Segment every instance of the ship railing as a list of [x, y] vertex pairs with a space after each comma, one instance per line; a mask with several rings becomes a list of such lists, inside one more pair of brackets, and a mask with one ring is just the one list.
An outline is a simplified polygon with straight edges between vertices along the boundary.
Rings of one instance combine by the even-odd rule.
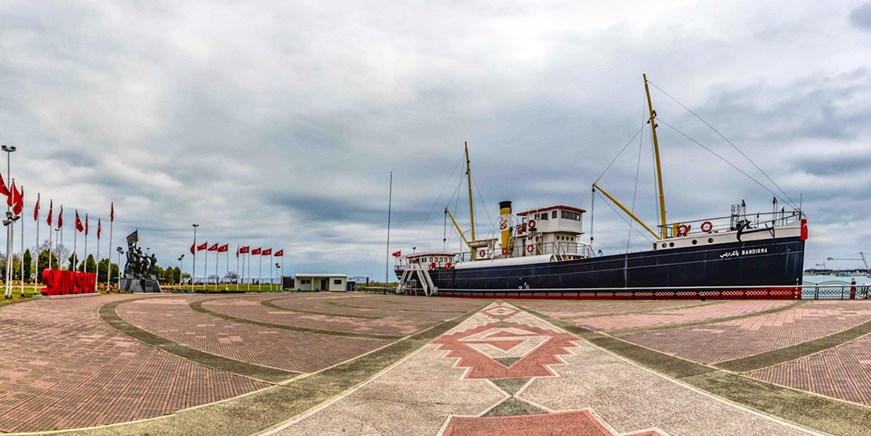
[[[801, 213], [797, 210], [791, 211], [763, 212], [748, 214], [742, 214], [701, 219], [674, 222], [666, 224], [666, 228], [671, 236], [677, 236], [676, 232], [678, 227], [682, 225], [690, 227], [686, 236], [697, 236], [712, 233], [716, 233], [737, 230], [736, 223], [743, 221], [749, 223], [749, 228], [753, 229], [764, 228], [773, 228], [785, 226], [797, 223], [802, 219]], [[704, 231], [701, 226], [707, 222], [711, 223], [711, 229]], [[664, 227], [660, 224], [659, 228]]]
[[[528, 244], [515, 247], [515, 253], [523, 253], [521, 254], [513, 254], [509, 256], [503, 256], [500, 247], [493, 251], [485, 250], [485, 256], [480, 256], [480, 249], [476, 254], [476, 260], [482, 260], [496, 258], [503, 258], [508, 257], [519, 258], [523, 256], [543, 255], [554, 254], [552, 255], [571, 257], [592, 257], [592, 250], [588, 244], [576, 242], [559, 241], [546, 243]], [[472, 261], [472, 252], [461, 252], [455, 256], [454, 263]], [[533, 249], [529, 249], [530, 245]]]
[[488, 289], [484, 290], [439, 288], [439, 296], [487, 298], [533, 298], [562, 299], [740, 299], [823, 300], [864, 300], [871, 299], [871, 285], [847, 285], [826, 285], [822, 284], [804, 285], [713, 286], [665, 287], [592, 288], [544, 288]]

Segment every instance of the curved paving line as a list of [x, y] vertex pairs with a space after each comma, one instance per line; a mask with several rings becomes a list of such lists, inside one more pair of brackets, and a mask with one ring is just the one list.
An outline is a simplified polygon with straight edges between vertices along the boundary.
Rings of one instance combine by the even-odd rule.
[[776, 308], [740, 315], [702, 320], [683, 323], [650, 327], [623, 329], [609, 331], [609, 334], [615, 336], [624, 336], [632, 334], [643, 333], [665, 330], [678, 329], [688, 327], [718, 323], [764, 315], [790, 310], [800, 307], [810, 302], [810, 300], [800, 300], [791, 304]]
[[599, 347], [682, 382], [725, 399], [816, 430], [839, 435], [867, 435], [871, 416], [871, 407], [864, 406], [750, 378], [743, 375], [696, 363], [669, 355], [582, 327], [524, 308], [528, 312], [580, 337]]
[[852, 328], [813, 340], [787, 347], [751, 356], [718, 363], [714, 366], [724, 369], [737, 372], [749, 372], [772, 366], [799, 358], [841, 345], [867, 334], [871, 333], [871, 319]]
[[210, 310], [203, 307], [203, 303], [216, 300], [214, 299], [191, 302], [188, 306], [194, 310], [212, 316], [235, 322], [251, 324], [278, 329], [337, 336], [379, 339], [400, 339], [405, 336], [399, 335], [375, 334], [348, 332], [310, 328], [271, 323], [238, 317]]
[[585, 319], [612, 316], [638, 314], [653, 313], [662, 311], [677, 310], [699, 307], [720, 304], [724, 303], [727, 300], [717, 300], [708, 302], [683, 306], [676, 306], [654, 309], [625, 312], [618, 312], [603, 314], [586, 315], [577, 317], [573, 317], [573, 319]]
[[[428, 312], [451, 313], [457, 313], [463, 309], [453, 310], [444, 310], [424, 309], [390, 308], [389, 310], [395, 311], [410, 312]], [[330, 300], [327, 300], [323, 303], [334, 305], [358, 309], [373, 309], [368, 307], [345, 304]], [[383, 303], [397, 304], [400, 302], [387, 301], [383, 301]], [[422, 297], [425, 298], [430, 298], [428, 297]]]
[[280, 306], [274, 303], [275, 301], [291, 299], [293, 297], [283, 297], [279, 298], [271, 299], [261, 301], [261, 304], [267, 307], [285, 311], [302, 313], [311, 314], [346, 317], [352, 318], [371, 319], [383, 319], [383, 317], [358, 315], [341, 314], [306, 310], [291, 308]]
[[482, 306], [416, 334], [404, 338], [372, 352], [312, 374], [302, 376], [285, 384], [274, 386], [242, 396], [220, 402], [179, 411], [167, 416], [136, 422], [84, 429], [62, 431], [63, 434], [94, 436], [128, 434], [183, 434], [192, 436], [233, 435], [250, 435], [284, 422], [366, 381], [384, 369], [448, 331], [486, 306]]
[[99, 316], [108, 324], [124, 334], [154, 347], [204, 366], [215, 369], [270, 383], [276, 383], [286, 380], [300, 373], [257, 365], [227, 358], [198, 350], [162, 337], [130, 324], [117, 314], [116, 309], [120, 304], [146, 299], [147, 297], [117, 301], [105, 304], [99, 307], [98, 312]]

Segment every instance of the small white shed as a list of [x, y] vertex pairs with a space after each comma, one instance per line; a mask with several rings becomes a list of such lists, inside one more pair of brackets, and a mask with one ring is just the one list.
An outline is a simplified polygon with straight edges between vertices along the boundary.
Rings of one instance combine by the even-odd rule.
[[297, 273], [294, 280], [294, 290], [298, 289], [301, 291], [347, 291], [347, 278], [346, 274], [303, 273]]

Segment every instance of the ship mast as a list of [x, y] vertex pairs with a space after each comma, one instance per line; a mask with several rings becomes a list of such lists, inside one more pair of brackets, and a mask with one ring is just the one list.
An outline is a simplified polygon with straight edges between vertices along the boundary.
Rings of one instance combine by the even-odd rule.
[[658, 142], [658, 138], [656, 132], [657, 125], [655, 120], [656, 114], [653, 108], [646, 74], [643, 74], [643, 78], [650, 117], [648, 122], [651, 128], [654, 150], [655, 161], [659, 200], [661, 232], [661, 239], [667, 238], [667, 231], [666, 210], [662, 175]]
[[[466, 172], [468, 188], [469, 202], [470, 211], [471, 229], [471, 238], [473, 242], [477, 241], [476, 234], [474, 212], [472, 189], [469, 152], [468, 146], [468, 142], [465, 142]], [[476, 254], [474, 250], [472, 250], [472, 257], [474, 260]]]

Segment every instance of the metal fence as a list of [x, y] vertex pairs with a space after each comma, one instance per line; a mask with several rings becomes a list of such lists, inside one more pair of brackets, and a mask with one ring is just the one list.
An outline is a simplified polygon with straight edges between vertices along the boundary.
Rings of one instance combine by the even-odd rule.
[[871, 285], [859, 285], [853, 282], [838, 280], [832, 280], [819, 283], [811, 283], [805, 282], [802, 287], [801, 299], [810, 300], [834, 300], [857, 299], [869, 299], [871, 296]]

